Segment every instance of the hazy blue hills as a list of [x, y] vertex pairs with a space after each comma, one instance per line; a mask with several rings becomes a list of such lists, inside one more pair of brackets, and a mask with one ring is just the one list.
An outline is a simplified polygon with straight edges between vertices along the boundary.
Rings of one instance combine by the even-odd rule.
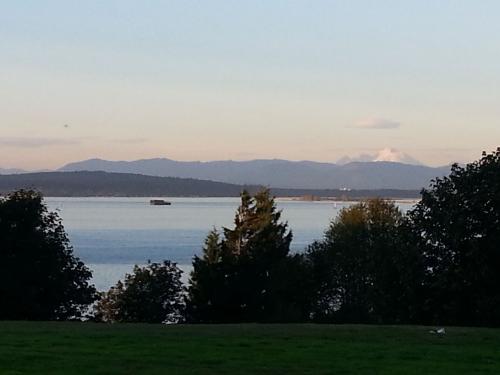
[[[121, 173], [78, 171], [80, 172], [50, 172], [0, 175], [0, 194], [5, 194], [11, 191], [23, 188], [40, 190], [45, 196], [69, 197], [102, 196], [135, 196], [152, 197], [156, 196], [173, 197], [187, 197], [191, 196], [208, 197], [237, 197], [244, 188], [253, 193], [263, 187], [254, 185], [238, 185], [204, 180], [151, 176], [137, 174]], [[420, 193], [416, 190], [398, 190], [394, 189], [374, 190], [354, 190], [350, 191], [306, 189], [279, 189], [273, 188], [272, 193], [279, 197], [293, 197], [306, 195], [347, 199], [356, 199], [376, 196], [390, 198], [417, 198]]]
[[307, 161], [292, 161], [275, 159], [269, 160], [190, 162], [176, 161], [170, 159], [159, 158], [131, 161], [111, 161], [99, 159], [93, 159], [67, 164], [59, 171], [99, 171], [142, 174], [156, 176], [202, 179], [242, 185], [264, 185], [279, 188], [322, 189], [337, 189], [341, 188], [360, 189], [418, 189], [428, 186], [431, 179], [449, 174], [450, 167], [432, 167], [391, 162], [378, 161], [374, 162], [353, 162], [342, 165], [338, 164]]

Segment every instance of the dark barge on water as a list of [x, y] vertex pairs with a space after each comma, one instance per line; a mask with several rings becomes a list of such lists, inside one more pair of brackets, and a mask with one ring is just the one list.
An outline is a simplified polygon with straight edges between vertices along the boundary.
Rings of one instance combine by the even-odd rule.
[[171, 202], [159, 199], [154, 199], [150, 200], [150, 205], [159, 206], [166, 206], [171, 205]]

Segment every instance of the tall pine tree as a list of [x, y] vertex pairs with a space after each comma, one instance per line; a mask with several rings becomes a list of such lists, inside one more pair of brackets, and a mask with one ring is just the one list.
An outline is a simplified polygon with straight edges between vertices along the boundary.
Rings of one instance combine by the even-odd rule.
[[206, 238], [202, 256], [194, 258], [189, 290], [189, 317], [190, 321], [211, 323], [216, 322], [281, 321], [300, 320], [304, 319], [306, 304], [301, 299], [304, 294], [296, 292], [305, 276], [304, 263], [300, 255], [289, 255], [292, 234], [288, 229], [287, 223], [281, 221], [281, 214], [268, 190], [262, 190], [253, 197], [245, 190], [241, 195], [241, 203], [235, 215], [234, 228], [223, 228], [223, 236], [214, 229]]

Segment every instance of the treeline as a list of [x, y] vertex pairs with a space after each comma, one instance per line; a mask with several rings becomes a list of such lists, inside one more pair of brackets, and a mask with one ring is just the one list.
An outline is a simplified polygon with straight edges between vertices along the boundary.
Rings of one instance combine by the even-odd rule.
[[[112, 173], [97, 171], [84, 171], [80, 172], [46, 172], [9, 175], [0, 175], [0, 192], [7, 192], [22, 189], [32, 189], [40, 192], [46, 196], [67, 197], [106, 196], [200, 196], [238, 196], [242, 190], [243, 186], [212, 181], [183, 178], [150, 176], [126, 173]], [[248, 189], [254, 191], [258, 190], [258, 186], [249, 186]]]
[[89, 284], [90, 272], [73, 254], [59, 218], [46, 210], [40, 195], [31, 191], [15, 192], [0, 202], [0, 319], [89, 319], [106, 322], [175, 322], [179, 323], [296, 322], [406, 324], [475, 325], [500, 326], [500, 167], [500, 149], [464, 167], [454, 165], [449, 176], [434, 180], [413, 209], [404, 214], [393, 203], [380, 199], [370, 199], [343, 209], [326, 230], [323, 238], [312, 244], [302, 253], [291, 253], [292, 234], [281, 216], [269, 191], [263, 190], [254, 195], [244, 192], [232, 228], [213, 229], [207, 236], [202, 254], [193, 258], [193, 267], [188, 286], [182, 285], [180, 268], [168, 261], [138, 267], [108, 291], [100, 294]]
[[[81, 171], [79, 172], [47, 172], [6, 175], [0, 175], [0, 195], [13, 191], [23, 189], [31, 189], [41, 192], [44, 196], [57, 197], [117, 196], [122, 197], [153, 197], [157, 196], [172, 197], [184, 197], [188, 196], [203, 197], [238, 197], [243, 190], [256, 194], [263, 186], [251, 185], [240, 185], [204, 180], [185, 178], [161, 177], [127, 173], [114, 173], [94, 171]], [[375, 196], [389, 198], [418, 198], [418, 190], [383, 189], [379, 190], [352, 190], [348, 191], [336, 189], [296, 189], [276, 188], [271, 190], [273, 195], [281, 197], [295, 197], [307, 195], [317, 197], [334, 197], [342, 199], [357, 199]]]

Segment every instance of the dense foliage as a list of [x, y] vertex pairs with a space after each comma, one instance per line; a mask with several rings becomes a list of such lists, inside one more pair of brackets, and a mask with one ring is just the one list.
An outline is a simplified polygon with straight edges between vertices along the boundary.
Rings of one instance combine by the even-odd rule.
[[427, 272], [425, 282], [427, 292], [423, 305], [426, 321], [460, 325], [500, 325], [500, 149], [490, 154], [484, 153], [481, 159], [464, 167], [454, 165], [449, 176], [434, 181], [429, 189], [422, 191], [422, 199], [409, 215], [415, 236], [424, 259]]
[[315, 242], [309, 247], [307, 255], [312, 265], [311, 277], [315, 280], [315, 302], [312, 312], [313, 319], [317, 321], [342, 322], [394, 323], [408, 322], [415, 318], [412, 308], [419, 287], [418, 282], [423, 272], [418, 254], [406, 241], [404, 220], [402, 214], [394, 203], [378, 199], [372, 199], [343, 209], [327, 230], [323, 240]]
[[88, 284], [92, 274], [79, 259], [75, 257], [59, 217], [56, 213], [49, 212], [39, 193], [20, 190], [0, 199], [0, 319], [47, 320], [76, 318], [81, 317], [88, 305], [94, 301], [96, 294], [94, 287]]
[[275, 203], [268, 190], [262, 190], [253, 197], [245, 191], [241, 196], [241, 204], [236, 213], [233, 228], [224, 228], [222, 237], [215, 229], [208, 234], [202, 256], [194, 258], [189, 290], [188, 316], [190, 321], [197, 322], [286, 321], [304, 320], [307, 310], [307, 302], [308, 294], [304, 287], [308, 277], [301, 255], [290, 255], [290, 243], [293, 237], [286, 223], [280, 222], [281, 212], [276, 209]]
[[132, 274], [127, 274], [123, 283], [120, 281], [107, 292], [103, 294], [96, 307], [96, 319], [105, 322], [136, 322], [159, 323], [169, 323], [182, 321], [184, 306], [184, 290], [181, 280], [182, 271], [175, 264], [168, 261], [161, 263], [151, 263], [143, 267], [135, 266]]

